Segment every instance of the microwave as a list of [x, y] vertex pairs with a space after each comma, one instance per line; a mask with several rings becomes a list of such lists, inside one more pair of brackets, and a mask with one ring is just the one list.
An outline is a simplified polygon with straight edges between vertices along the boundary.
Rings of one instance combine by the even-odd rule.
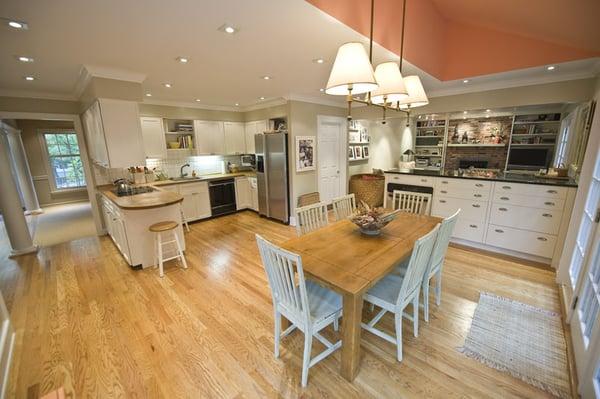
[[255, 155], [242, 155], [241, 158], [241, 166], [250, 167], [254, 167], [255, 163]]

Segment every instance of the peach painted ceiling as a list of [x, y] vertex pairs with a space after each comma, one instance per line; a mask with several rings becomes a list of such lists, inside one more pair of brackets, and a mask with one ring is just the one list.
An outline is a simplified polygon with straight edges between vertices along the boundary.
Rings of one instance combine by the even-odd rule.
[[[600, 57], [600, 0], [407, 0], [404, 59], [442, 81], [452, 80], [596, 57]], [[375, 0], [375, 15], [374, 41], [396, 54], [400, 54], [402, 19], [402, 0]], [[365, 36], [369, 37], [370, 0], [305, 0]]]

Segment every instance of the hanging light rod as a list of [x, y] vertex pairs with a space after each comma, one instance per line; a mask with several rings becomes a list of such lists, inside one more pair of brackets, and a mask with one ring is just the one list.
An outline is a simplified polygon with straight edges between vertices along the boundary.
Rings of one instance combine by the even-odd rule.
[[[363, 44], [359, 42], [346, 43], [339, 47], [329, 78], [325, 92], [331, 95], [346, 95], [348, 106], [348, 120], [352, 119], [352, 102], [382, 108], [384, 124], [387, 110], [406, 113], [408, 119], [411, 108], [428, 104], [428, 100], [419, 77], [415, 75], [403, 77], [401, 72], [404, 46], [404, 36], [406, 9], [406, 0], [403, 3], [400, 56], [398, 64], [392, 61], [379, 64], [373, 72], [372, 61], [373, 51], [374, 9], [375, 0], [371, 0], [370, 32], [369, 51], [368, 57]], [[364, 98], [357, 97], [358, 94], [365, 94]]]

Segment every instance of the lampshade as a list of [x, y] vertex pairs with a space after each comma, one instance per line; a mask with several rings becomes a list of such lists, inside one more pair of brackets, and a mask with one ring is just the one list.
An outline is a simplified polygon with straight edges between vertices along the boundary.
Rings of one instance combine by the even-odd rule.
[[364, 47], [361, 42], [350, 42], [341, 46], [338, 50], [329, 78], [325, 92], [332, 95], [347, 95], [350, 87], [352, 88], [352, 94], [358, 94], [372, 91], [378, 87], [371, 64]]
[[412, 75], [404, 77], [404, 83], [406, 88], [408, 92], [408, 97], [399, 101], [401, 109], [420, 107], [428, 104], [429, 102], [419, 77], [416, 75]]
[[409, 96], [401, 75], [398, 64], [392, 61], [379, 64], [375, 70], [375, 77], [379, 87], [371, 92], [371, 102], [378, 104], [383, 104], [385, 96], [385, 102], [390, 103], [394, 103], [403, 100]]

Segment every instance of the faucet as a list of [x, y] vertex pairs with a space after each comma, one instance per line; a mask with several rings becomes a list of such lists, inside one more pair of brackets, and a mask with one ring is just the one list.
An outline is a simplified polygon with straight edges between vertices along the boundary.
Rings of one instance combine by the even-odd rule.
[[188, 174], [189, 173], [184, 173], [183, 170], [185, 167], [190, 167], [189, 163], [185, 163], [187, 164], [182, 165], [180, 169], [180, 178], [183, 178], [187, 176]]

